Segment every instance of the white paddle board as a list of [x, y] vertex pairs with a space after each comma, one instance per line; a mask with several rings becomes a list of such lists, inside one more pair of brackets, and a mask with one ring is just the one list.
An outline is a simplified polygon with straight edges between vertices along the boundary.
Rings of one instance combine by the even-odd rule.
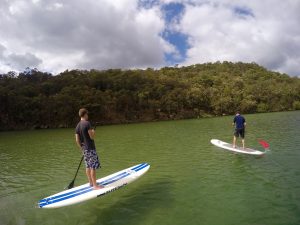
[[68, 190], [63, 191], [45, 198], [38, 202], [38, 208], [57, 208], [61, 207], [75, 204], [95, 198], [99, 197], [116, 190], [134, 181], [140, 177], [148, 171], [151, 166], [147, 163], [143, 163], [133, 166], [97, 180], [97, 183], [105, 187], [98, 190], [94, 190], [88, 183]]
[[245, 154], [256, 155], [262, 155], [266, 153], [253, 149], [249, 148], [235, 147], [234, 149], [233, 145], [219, 140], [217, 139], [212, 139], [211, 142], [214, 145], [221, 148], [231, 151]]

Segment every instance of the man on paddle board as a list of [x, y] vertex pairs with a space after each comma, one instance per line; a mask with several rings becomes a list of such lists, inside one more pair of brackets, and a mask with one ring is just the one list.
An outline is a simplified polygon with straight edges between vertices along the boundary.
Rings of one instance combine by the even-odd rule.
[[242, 139], [242, 145], [244, 149], [245, 147], [245, 130], [246, 122], [245, 118], [241, 115], [240, 116], [240, 112], [238, 111], [235, 116], [233, 120], [233, 126], [235, 126], [235, 128], [233, 140], [233, 147], [236, 148], [236, 138], [241, 137]]
[[75, 131], [75, 136], [76, 142], [79, 147], [83, 153], [86, 167], [86, 174], [88, 178], [90, 185], [95, 189], [99, 189], [103, 187], [97, 185], [96, 180], [96, 171], [100, 166], [100, 164], [96, 150], [94, 140], [95, 135], [95, 131], [88, 120], [88, 111], [84, 108], [83, 108], [79, 110], [79, 116], [81, 119], [79, 123], [77, 125]]

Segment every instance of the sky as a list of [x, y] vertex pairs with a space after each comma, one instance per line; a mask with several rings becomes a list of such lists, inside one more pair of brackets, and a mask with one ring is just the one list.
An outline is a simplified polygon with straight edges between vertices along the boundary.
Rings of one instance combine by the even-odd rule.
[[176, 65], [183, 66], [201, 63], [221, 61], [244, 62], [254, 62], [271, 70], [289, 74], [293, 76], [300, 76], [300, 0], [161, 0], [23, 0], [0, 0], [0, 73], [6, 73], [10, 71], [24, 71], [26, 67], [34, 68], [55, 74], [62, 72], [68, 69], [101, 69], [120, 68], [124, 69], [139, 68], [157, 68]]

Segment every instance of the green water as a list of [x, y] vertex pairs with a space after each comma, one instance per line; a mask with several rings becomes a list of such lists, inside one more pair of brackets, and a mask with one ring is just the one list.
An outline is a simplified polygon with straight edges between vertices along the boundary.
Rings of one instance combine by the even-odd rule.
[[[262, 158], [256, 158], [252, 156], [235, 154], [222, 150], [210, 144], [210, 138], [216, 138], [231, 142], [232, 134], [231, 117], [124, 125], [98, 127], [96, 144], [102, 163], [103, 168], [99, 171], [98, 176], [104, 176], [142, 162], [151, 163], [151, 169], [140, 179], [124, 188], [99, 198], [77, 205], [56, 209], [35, 209], [36, 202], [42, 198], [60, 191], [71, 181], [81, 156], [74, 142], [74, 131], [70, 129], [6, 132], [0, 134], [0, 224], [27, 224], [31, 225], [62, 224], [66, 225], [83, 224], [118, 224], [135, 225], [139, 224], [168, 225], [192, 225], [196, 224], [213, 225], [300, 225], [300, 112], [292, 112], [246, 115], [248, 125], [246, 142], [250, 147], [261, 149], [257, 141], [260, 137], [270, 143], [271, 151]], [[75, 184], [86, 183], [83, 167]]]

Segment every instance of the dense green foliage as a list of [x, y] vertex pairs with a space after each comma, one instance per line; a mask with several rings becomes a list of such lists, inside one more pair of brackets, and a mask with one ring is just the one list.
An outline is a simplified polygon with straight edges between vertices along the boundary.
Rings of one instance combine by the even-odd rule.
[[91, 119], [105, 124], [174, 119], [204, 117], [202, 116], [232, 114], [238, 109], [245, 113], [291, 110], [300, 110], [300, 79], [286, 75], [270, 71], [253, 63], [249, 64], [243, 63], [218, 62], [214, 63], [201, 64], [178, 68], [169, 67], [156, 70], [151, 69], [141, 70], [126, 70], [112, 69], [104, 71], [91, 70], [87, 71], [76, 70], [66, 71], [55, 76], [35, 70], [31, 70], [18, 74], [12, 72], [0, 75], [0, 130], [8, 129], [42, 127], [71, 127], [75, 125], [78, 119], [77, 113], [79, 108], [86, 107], [90, 112]]

